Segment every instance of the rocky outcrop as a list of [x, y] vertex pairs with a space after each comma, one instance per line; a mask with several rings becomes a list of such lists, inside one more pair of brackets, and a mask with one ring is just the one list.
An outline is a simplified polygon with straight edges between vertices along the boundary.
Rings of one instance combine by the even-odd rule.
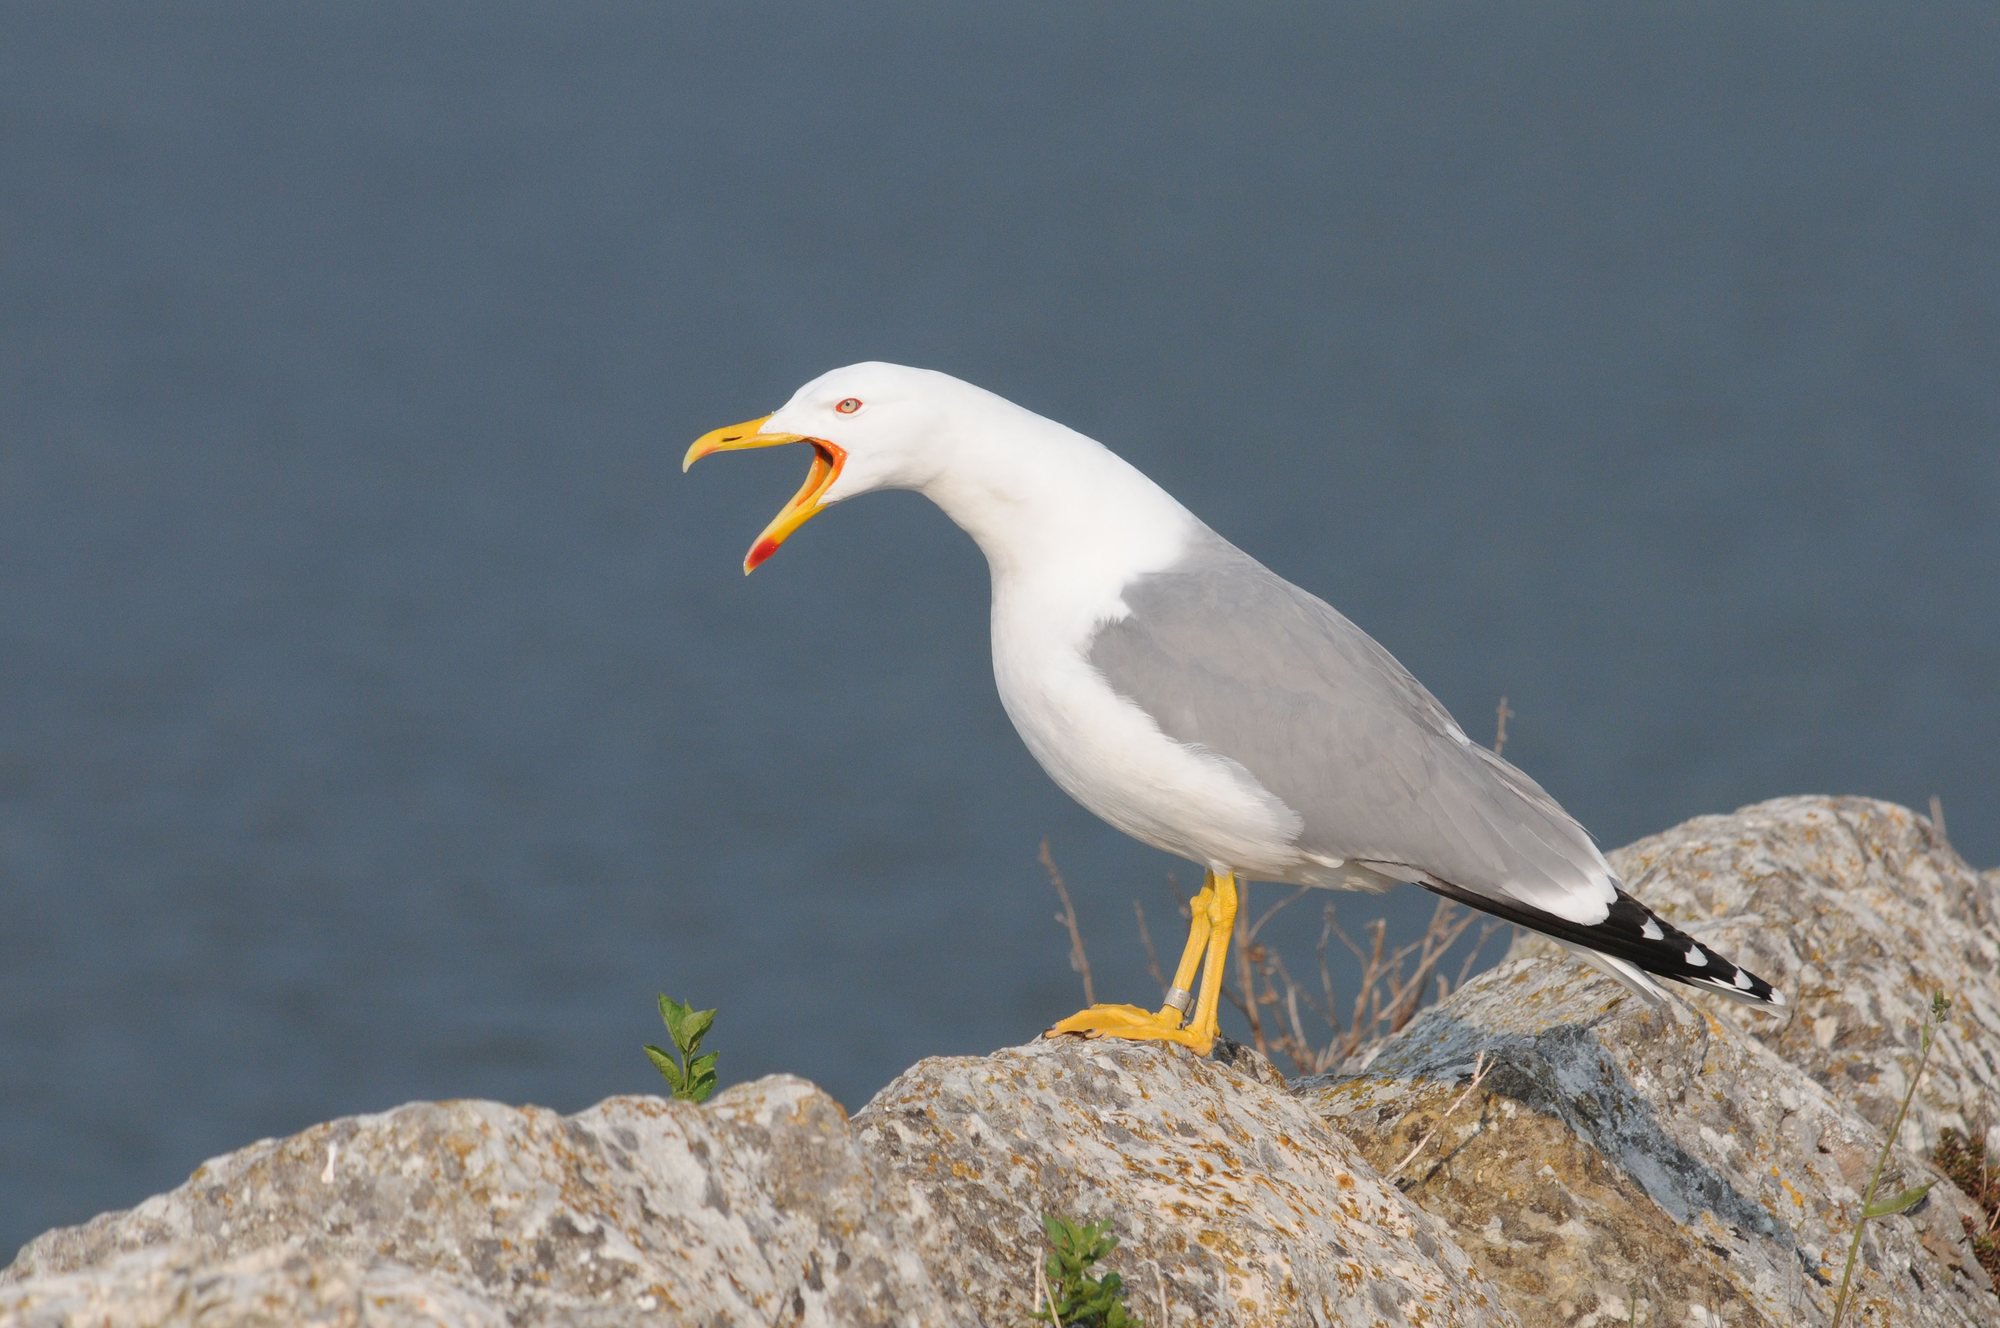
[[1043, 1247], [1041, 1213], [1110, 1221], [1125, 1243], [1117, 1264], [1131, 1290], [1128, 1303], [1151, 1324], [1268, 1326], [1412, 1324], [1514, 1324], [1447, 1231], [1373, 1172], [1348, 1140], [1321, 1124], [1264, 1060], [1237, 1049], [1232, 1066], [1194, 1059], [1174, 1047], [1058, 1039], [985, 1057], [923, 1062], [882, 1091], [856, 1119], [864, 1144], [918, 1194], [938, 1220], [924, 1246], [925, 1262], [943, 1281], [967, 1288], [983, 1324], [1025, 1324], [1033, 1302], [1025, 1296]]
[[[1933, 992], [1950, 997], [1949, 1033], [1937, 1044], [1905, 1126], [1907, 1144], [1928, 1151], [1942, 1126], [1987, 1134], [1989, 1149], [2000, 1154], [2000, 872], [1974, 873], [1925, 818], [1893, 804], [1858, 798], [1791, 797], [1755, 805], [1731, 815], [1698, 818], [1610, 855], [1631, 891], [1760, 974], [1781, 975], [1798, 1014], [1784, 1021], [1763, 1018], [1723, 1003], [1712, 1007], [1879, 1127], [1887, 1128], [1906, 1089]], [[1515, 953], [1560, 952], [1537, 937], [1517, 943]]]
[[[1301, 1089], [1380, 1166], [1392, 1166], [1418, 1137], [1439, 1130], [1406, 1183], [1411, 1197], [1445, 1220], [1513, 1307], [1547, 1306], [1563, 1324], [1719, 1322], [1768, 1325], [1825, 1323], [1876, 1153], [1908, 1087], [1933, 992], [1949, 995], [1953, 1008], [1917, 1091], [1883, 1193], [1937, 1178], [1925, 1159], [1942, 1125], [2000, 1140], [2000, 872], [1973, 873], [1920, 815], [1865, 798], [1783, 798], [1724, 816], [1704, 816], [1611, 855], [1630, 890], [1734, 959], [1788, 987], [1795, 1014], [1781, 1020], [1718, 999], [1651, 1012], [1535, 935], [1517, 939], [1508, 962], [1475, 980], [1384, 1044], [1364, 1071]], [[1917, 1214], [1868, 1225], [1858, 1306], [1893, 1324], [1993, 1324], [2000, 1316], [1988, 1279], [1972, 1262], [1964, 1220], [1979, 1220], [1969, 1201], [1945, 1183]], [[1480, 1055], [1492, 1066], [1478, 1089], [1463, 1093]]]
[[209, 1162], [178, 1190], [31, 1243], [0, 1281], [0, 1321], [12, 1313], [31, 1323], [181, 1324], [432, 1323], [970, 1324], [976, 1321], [963, 1295], [933, 1278], [915, 1252], [930, 1217], [921, 1200], [860, 1149], [840, 1105], [802, 1080], [779, 1076], [736, 1087], [704, 1107], [640, 1097], [615, 1098], [574, 1116], [484, 1102], [417, 1103], [381, 1114], [340, 1120]]
[[[1290, 1086], [1248, 1051], [1200, 1061], [1174, 1048], [1065, 1039], [912, 1067], [851, 1120], [811, 1084], [781, 1076], [734, 1087], [704, 1106], [620, 1097], [573, 1116], [476, 1102], [417, 1104], [257, 1144], [205, 1165], [179, 1190], [34, 1241], [0, 1277], [0, 1324], [401, 1324], [1026, 1325], [1045, 1212], [1109, 1221], [1124, 1242], [1106, 1262], [1126, 1279], [1128, 1305], [1149, 1324], [1824, 1324], [1874, 1156], [1907, 1080], [1930, 991], [1945, 988], [1955, 1003], [1884, 1188], [1931, 1178], [1926, 1145], [1940, 1127], [1994, 1124], [2000, 1036], [1999, 873], [1973, 874], [1910, 812], [1860, 800], [1791, 799], [1681, 826], [1618, 855], [1635, 892], [1792, 992], [1799, 1013], [1778, 1023], [1713, 998], [1653, 1011], [1577, 964], [1526, 947], [1422, 1015], [1350, 1073]], [[1856, 1324], [2000, 1323], [2000, 1300], [1967, 1251], [1968, 1201], [1942, 1184], [1921, 1209], [1867, 1226]]]
[[[1880, 1148], [1882, 1133], [1760, 1042], [1711, 1012], [1680, 1005], [1651, 1011], [1606, 978], [1537, 958], [1511, 961], [1477, 979], [1410, 1025], [1357, 1076], [1300, 1086], [1306, 1100], [1385, 1172], [1428, 1138], [1402, 1173], [1410, 1199], [1441, 1218], [1523, 1321], [1589, 1325], [1721, 1323], [1779, 1328], [1827, 1322], [1860, 1200]], [[2000, 1305], [1966, 1247], [1960, 1219], [1973, 1213], [1972, 1203], [1946, 1184], [1920, 1212], [1869, 1226], [1862, 1303], [1896, 1311], [1860, 1322], [1947, 1325], [1994, 1323]], [[1932, 1168], [1905, 1152], [1883, 1178], [1885, 1195], [1935, 1176]]]
[[[1631, 891], [1743, 964], [1787, 987], [1796, 1013], [1782, 1020], [1712, 997], [1654, 1012], [1537, 937], [1522, 937], [1503, 965], [1477, 978], [1380, 1047], [1363, 1071], [1300, 1086], [1302, 1093], [1382, 1169], [1396, 1165], [1416, 1140], [1437, 1133], [1407, 1171], [1407, 1193], [1447, 1222], [1513, 1308], [1569, 1324], [1698, 1323], [1793, 1325], [1826, 1322], [1869, 1174], [1913, 1072], [1933, 992], [1953, 1001], [1881, 1192], [1890, 1194], [1939, 1175], [1924, 1160], [1942, 1125], [1977, 1131], [2000, 1122], [2000, 873], [1973, 873], [1922, 820], [1901, 807], [1859, 799], [1790, 798], [1688, 823], [1611, 855]], [[1869, 1225], [1863, 1244], [1862, 1322], [1921, 1325], [2000, 1323], [2000, 1302], [1973, 1261], [1961, 1219], [1976, 1217], [1970, 1202], [1946, 1182], [1917, 1213]], [[1477, 1089], [1464, 1090], [1482, 1056], [1490, 1067]]]
[[972, 1059], [926, 1061], [897, 1080], [855, 1122], [803, 1080], [776, 1077], [733, 1088], [702, 1107], [643, 1098], [614, 1098], [574, 1117], [476, 1102], [417, 1104], [256, 1145], [204, 1166], [185, 1186], [131, 1210], [39, 1238], [0, 1279], [0, 1319], [131, 1324], [418, 1324], [978, 1325], [1028, 1322], [1044, 1212], [1112, 1220], [1127, 1243], [1111, 1260], [1162, 1325], [1514, 1325], [1444, 1228], [1374, 1174], [1253, 1056], [1229, 1066], [1161, 1047], [1059, 1040]]

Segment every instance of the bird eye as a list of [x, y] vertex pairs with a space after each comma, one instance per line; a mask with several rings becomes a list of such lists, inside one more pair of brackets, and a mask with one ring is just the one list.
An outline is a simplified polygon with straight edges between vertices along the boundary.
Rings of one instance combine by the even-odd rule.
[[861, 399], [850, 397], [839, 401], [835, 407], [838, 413], [849, 415], [856, 413], [863, 405]]

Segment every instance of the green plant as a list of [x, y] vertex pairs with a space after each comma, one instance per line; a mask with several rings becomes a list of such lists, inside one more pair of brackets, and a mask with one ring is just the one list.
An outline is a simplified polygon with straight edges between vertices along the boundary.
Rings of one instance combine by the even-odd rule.
[[1862, 1210], [1855, 1223], [1839, 1286], [1831, 1328], [1840, 1328], [1848, 1305], [1851, 1279], [1862, 1235], [1868, 1222], [1908, 1211], [1924, 1199], [1935, 1182], [1926, 1182], [1878, 1200], [1876, 1191], [1918, 1085], [1925, 1071], [1937, 1034], [1944, 1024], [1949, 1002], [1941, 990], [1934, 994], [1929, 1016], [1921, 1030], [1919, 1059], [1911, 1075], [1905, 1095], [1888, 1130], [1863, 1197]]
[[713, 1022], [717, 1010], [695, 1011], [687, 1004], [672, 1000], [663, 994], [658, 997], [659, 1010], [679, 1058], [678, 1062], [659, 1047], [648, 1044], [644, 1049], [651, 1062], [669, 1084], [673, 1098], [699, 1103], [707, 1099], [715, 1090], [717, 1079], [714, 1068], [718, 1053], [698, 1054], [702, 1040]]
[[1038, 1280], [1039, 1306], [1032, 1318], [1066, 1328], [1143, 1328], [1142, 1322], [1125, 1307], [1122, 1277], [1114, 1271], [1095, 1277], [1090, 1270], [1117, 1246], [1118, 1238], [1109, 1232], [1109, 1222], [1077, 1224], [1053, 1215], [1044, 1215], [1043, 1224], [1052, 1251], [1045, 1257]]

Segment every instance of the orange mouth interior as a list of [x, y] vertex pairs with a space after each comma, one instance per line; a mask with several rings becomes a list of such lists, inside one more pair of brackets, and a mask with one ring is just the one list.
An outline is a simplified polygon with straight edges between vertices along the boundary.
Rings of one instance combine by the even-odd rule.
[[744, 569], [747, 574], [766, 561], [792, 532], [820, 510], [819, 501], [837, 477], [845, 460], [845, 450], [823, 439], [804, 438], [813, 450], [812, 464], [803, 485], [759, 536], [745, 558]]

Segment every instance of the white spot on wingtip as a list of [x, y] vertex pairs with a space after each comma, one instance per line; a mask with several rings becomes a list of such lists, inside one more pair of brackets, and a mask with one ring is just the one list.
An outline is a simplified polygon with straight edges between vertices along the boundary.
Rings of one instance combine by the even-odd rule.
[[1693, 967], [1705, 967], [1709, 961], [1698, 945], [1691, 945], [1686, 954], [1686, 962]]
[[1649, 918], [1641, 928], [1641, 936], [1647, 940], [1658, 941], [1664, 939], [1664, 933], [1656, 920]]
[[1753, 983], [1749, 976], [1739, 969], [1734, 978], [1734, 983], [1739, 989], [1747, 991], [1752, 989]]

